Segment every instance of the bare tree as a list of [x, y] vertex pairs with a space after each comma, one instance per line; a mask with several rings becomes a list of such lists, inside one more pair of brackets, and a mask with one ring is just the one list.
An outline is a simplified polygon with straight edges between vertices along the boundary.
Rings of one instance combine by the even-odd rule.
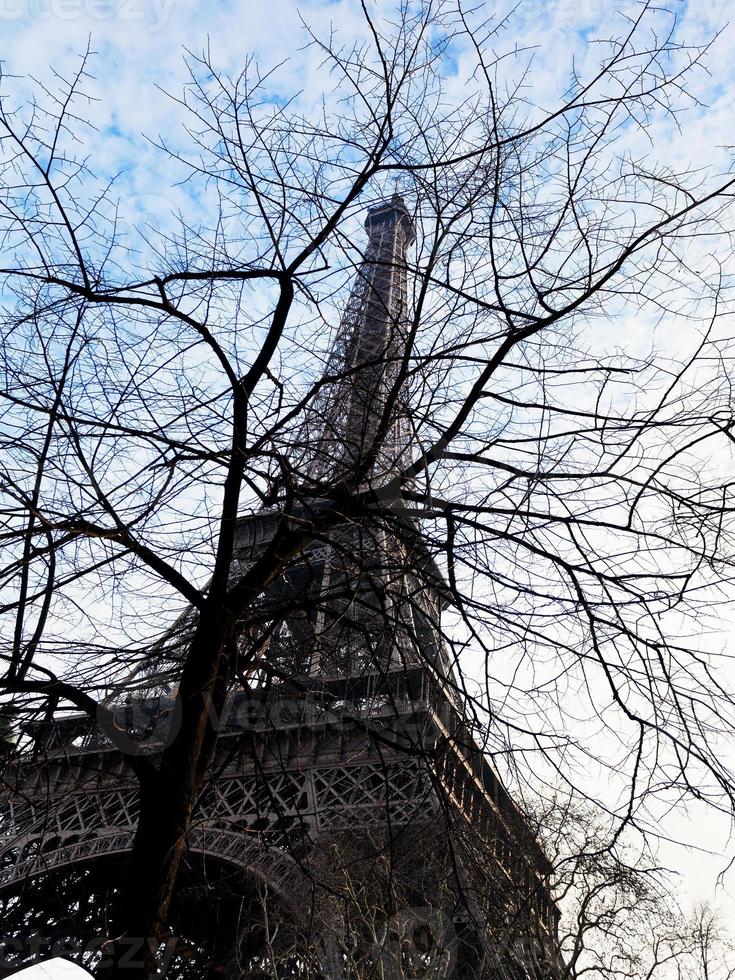
[[565, 977], [593, 976], [603, 978], [644, 977], [648, 980], [661, 977], [730, 978], [735, 968], [732, 943], [714, 911], [705, 905], [689, 909], [678, 899], [676, 875], [660, 867], [647, 852], [647, 843], [639, 837], [637, 848], [589, 806], [564, 795], [547, 800], [543, 808], [536, 811], [535, 820], [555, 869], [555, 889], [563, 909], [560, 938]]
[[[717, 742], [732, 731], [732, 701], [712, 655], [686, 634], [687, 614], [729, 582], [732, 429], [724, 263], [729, 254], [731, 174], [684, 172], [635, 155], [638, 140], [664, 121], [681, 125], [707, 51], [678, 42], [673, 17], [647, 3], [602, 46], [596, 70], [573, 75], [557, 107], [549, 112], [530, 103], [515, 61], [495, 52], [503, 25], [484, 21], [455, 1], [401, 6], [389, 22], [364, 11], [364, 39], [347, 45], [306, 32], [331, 87], [323, 110], [279, 97], [272, 77], [250, 60], [235, 77], [222, 73], [210, 53], [189, 59], [189, 80], [178, 102], [189, 118], [185, 140], [160, 143], [212, 210], [207, 225], [170, 221], [135, 255], [118, 235], [114, 188], [100, 183], [74, 144], [82, 122], [88, 63], [28, 105], [13, 106], [11, 78], [0, 108], [3, 308], [3, 486], [4, 690], [27, 734], [77, 708], [120, 748], [138, 780], [139, 818], [112, 934], [164, 939], [187, 846], [233, 690], [302, 677], [287, 644], [301, 649], [315, 622], [349, 623], [374, 665], [382, 662], [373, 624], [379, 612], [393, 631], [407, 628], [396, 609], [421, 599], [385, 600], [385, 577], [355, 585], [354, 528], [380, 527], [414, 555], [421, 542], [423, 588], [442, 588], [456, 610], [451, 624], [423, 611], [445, 651], [444, 682], [465, 700], [488, 753], [517, 780], [533, 774], [592, 792], [582, 773], [590, 763], [617, 780], [615, 798], [598, 800], [624, 824], [641, 822], [650, 798], [673, 791], [731, 810], [734, 784]], [[399, 190], [416, 233], [396, 335], [356, 371], [339, 317], [365, 254], [357, 219]], [[176, 694], [177, 724], [156, 752], [133, 752], [115, 705], [153, 683]], [[655, 321], [685, 323], [686, 351], [628, 355], [606, 336], [631, 310], [644, 330]], [[289, 586], [327, 539], [338, 558], [331, 593], [316, 595]], [[246, 562], [237, 536], [251, 514], [272, 514], [272, 535]], [[359, 439], [345, 451], [338, 438], [349, 422], [348, 390], [372, 401]], [[447, 74], [458, 51], [466, 77], [461, 99], [447, 92]]]
[[[564, 909], [560, 926], [560, 957], [553, 966], [556, 972], [544, 974], [533, 956], [526, 963], [526, 977], [557, 976], [567, 980], [589, 976], [606, 980], [632, 977], [659, 980], [687, 977], [697, 980], [729, 980], [735, 973], [735, 949], [716, 913], [705, 904], [687, 910], [676, 897], [676, 877], [621, 840], [610, 821], [604, 821], [594, 809], [565, 795], [550, 799], [528, 816], [543, 840], [553, 864], [553, 885]], [[355, 977], [455, 976], [458, 948], [469, 937], [456, 934], [449, 917], [436, 914], [452, 905], [451, 865], [433, 866], [431, 882], [421, 881], [419, 870], [401, 880], [424, 892], [426, 905], [410, 910], [405, 896], [391, 895], [400, 879], [390, 865], [387, 852], [374, 838], [370, 843], [381, 856], [382, 875], [375, 873], [375, 860], [356, 862], [345, 841], [333, 841], [324, 852], [326, 870], [341, 877], [340, 887], [334, 882], [343, 915], [355, 932], [341, 930], [339, 935], [349, 937], [346, 955]], [[474, 976], [514, 974], [504, 958], [513, 945], [513, 907], [496, 864], [489, 860], [483, 840], [464, 833], [463, 845], [475, 850], [475, 860], [487, 873], [485, 903], [498, 906], [492, 910], [494, 946], [492, 956], [475, 949]], [[294, 959], [304, 947], [293, 935], [292, 920], [281, 921], [270, 905], [263, 901], [263, 918], [271, 917], [269, 955]], [[423, 929], [423, 948], [409, 937], [410, 930]], [[304, 976], [320, 976], [318, 967], [306, 967]], [[410, 961], [423, 957], [422, 968]], [[380, 895], [370, 894], [376, 887], [385, 890]], [[401, 910], [386, 917], [385, 909]]]

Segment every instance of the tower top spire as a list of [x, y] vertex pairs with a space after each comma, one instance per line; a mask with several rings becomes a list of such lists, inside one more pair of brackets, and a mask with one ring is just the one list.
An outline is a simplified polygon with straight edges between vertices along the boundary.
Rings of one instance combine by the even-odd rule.
[[400, 469], [408, 444], [408, 411], [402, 384], [409, 335], [407, 313], [407, 250], [416, 238], [414, 224], [402, 197], [398, 192], [368, 210], [364, 223], [368, 239], [327, 365], [325, 382], [306, 419], [299, 441], [307, 453], [307, 476], [318, 481], [326, 480], [376, 486]]
[[415, 231], [413, 222], [408, 212], [403, 198], [398, 192], [394, 192], [390, 199], [376, 205], [368, 210], [364, 224], [370, 238], [379, 233], [387, 226], [395, 226], [403, 232], [406, 247], [413, 243], [415, 239]]

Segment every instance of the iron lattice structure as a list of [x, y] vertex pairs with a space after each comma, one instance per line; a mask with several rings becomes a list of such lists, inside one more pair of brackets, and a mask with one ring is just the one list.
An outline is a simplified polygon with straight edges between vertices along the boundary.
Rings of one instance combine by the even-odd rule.
[[[360, 523], [346, 522], [305, 550], [262, 599], [263, 648], [269, 669], [247, 690], [232, 691], [221, 727], [217, 752], [188, 839], [189, 884], [181, 890], [178, 928], [191, 931], [221, 882], [230, 889], [211, 916], [221, 937], [207, 953], [213, 975], [232, 977], [317, 977], [329, 980], [425, 978], [553, 978], [557, 972], [556, 933], [558, 914], [548, 889], [549, 863], [478, 744], [440, 632], [441, 612], [451, 597], [415, 526], [388, 510]], [[0, 903], [51, 882], [60, 895], [69, 895], [59, 883], [75, 869], [114, 869], [132, 845], [137, 813], [136, 781], [126, 757], [87, 717], [72, 716], [33, 728], [33, 745], [6, 774], [0, 813]], [[397, 197], [367, 214], [369, 242], [336, 344], [318, 409], [324, 425], [311, 443], [310, 472], [315, 481], [358, 472], [354, 486], [378, 485], [404, 457], [408, 427], [400, 388], [405, 339], [406, 249], [413, 239], [412, 223]], [[157, 693], [120, 705], [115, 725], [133, 752], [155, 753], [176, 729], [176, 693], [159, 684]], [[248, 570], [267, 546], [282, 515], [274, 512], [241, 519], [232, 578]], [[193, 617], [187, 613], [162, 648], [185, 639]], [[90, 870], [78, 888], [101, 886]]]
[[410, 326], [407, 316], [407, 250], [415, 238], [414, 226], [399, 195], [395, 194], [391, 200], [370, 210], [364, 223], [369, 239], [317, 392], [291, 452], [297, 469], [317, 483], [326, 481], [378, 486], [404, 464], [410, 442], [410, 413], [402, 377], [407, 367], [405, 360]]

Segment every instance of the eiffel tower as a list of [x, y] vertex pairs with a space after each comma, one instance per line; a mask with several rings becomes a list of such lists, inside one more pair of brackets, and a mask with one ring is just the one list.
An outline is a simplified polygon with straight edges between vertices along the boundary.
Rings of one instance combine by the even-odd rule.
[[[194, 820], [172, 918], [170, 976], [317, 977], [327, 980], [430, 978], [554, 978], [558, 969], [556, 907], [549, 890], [550, 864], [473, 734], [472, 720], [440, 630], [440, 618], [452, 597], [417, 527], [394, 500], [381, 499], [381, 490], [408, 458], [411, 426], [407, 389], [407, 251], [414, 238], [413, 222], [401, 198], [396, 195], [367, 212], [368, 241], [321, 386], [291, 449], [293, 474], [315, 488], [312, 507], [320, 507], [319, 488], [340, 483], [375, 503], [367, 517], [348, 519], [307, 547], [262, 599], [258, 674], [231, 695], [220, 729], [217, 753]], [[6, 950], [5, 967], [18, 967], [34, 952], [48, 955], [50, 939], [84, 937], [89, 952], [105, 929], [85, 912], [85, 900], [99, 910], [113, 893], [136, 826], [137, 786], [125, 753], [85, 716], [75, 714], [33, 726], [16, 765], [7, 771], [0, 801], [0, 913], [30, 909], [23, 921], [29, 934]], [[116, 707], [117, 742], [127, 738], [131, 752], [156, 751], [176, 727], [176, 688], [158, 684]], [[277, 507], [239, 520], [233, 582], [258, 560], [283, 516]], [[194, 614], [188, 611], [161, 644], [158, 660], [176, 665], [175, 646], [186, 638]], [[190, 970], [185, 951], [207, 947], [207, 969]]]

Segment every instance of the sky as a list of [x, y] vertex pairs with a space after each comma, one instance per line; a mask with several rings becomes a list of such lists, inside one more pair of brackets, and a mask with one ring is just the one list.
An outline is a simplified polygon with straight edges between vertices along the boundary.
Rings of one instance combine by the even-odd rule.
[[[364, 30], [357, 1], [242, 0], [235, 2], [184, 0], [0, 0], [0, 50], [6, 99], [20, 105], [28, 91], [27, 76], [52, 85], [54, 72], [69, 78], [89, 43], [91, 49], [88, 114], [95, 128], [84, 136], [93, 169], [103, 176], [120, 172], [118, 187], [130, 215], [152, 220], [164, 210], [179, 208], [196, 213], [202, 201], [192, 200], [185, 186], [172, 186], [179, 175], [151, 144], [158, 139], [177, 141], [181, 136], [182, 112], [163, 92], [177, 94], [186, 78], [185, 49], [198, 54], [209, 44], [216, 64], [234, 71], [251, 51], [263, 69], [282, 61], [281, 82], [284, 92], [300, 91], [305, 102], [316, 101], [332, 83], [324, 77], [317, 51], [305, 49], [301, 18], [321, 33], [333, 28], [346, 40], [359, 36]], [[696, 97], [686, 117], [684, 135], [671, 128], [659, 132], [654, 151], [677, 168], [727, 162], [735, 128], [735, 27], [727, 26], [727, 0], [693, 0], [681, 3], [667, 2], [679, 17], [678, 37], [697, 44], [719, 33], [707, 60], [708, 73], [696, 75]], [[571, 64], [585, 65], [593, 52], [588, 42], [621, 27], [619, 6], [607, 0], [521, 0], [515, 15], [496, 43], [499, 48], [523, 47], [517, 62], [532, 65], [526, 86], [537, 105], [552, 106], [567, 85]], [[694, 810], [667, 823], [670, 833], [706, 841], [711, 853], [666, 849], [665, 857], [682, 870], [683, 892], [693, 899], [715, 899], [735, 924], [735, 877], [726, 890], [715, 889], [716, 873], [724, 867], [732, 848], [726, 822]], [[488, 0], [484, 12], [502, 18], [510, 5]], [[652, 152], [642, 137], [640, 152]], [[668, 343], [678, 343], [675, 330]]]

